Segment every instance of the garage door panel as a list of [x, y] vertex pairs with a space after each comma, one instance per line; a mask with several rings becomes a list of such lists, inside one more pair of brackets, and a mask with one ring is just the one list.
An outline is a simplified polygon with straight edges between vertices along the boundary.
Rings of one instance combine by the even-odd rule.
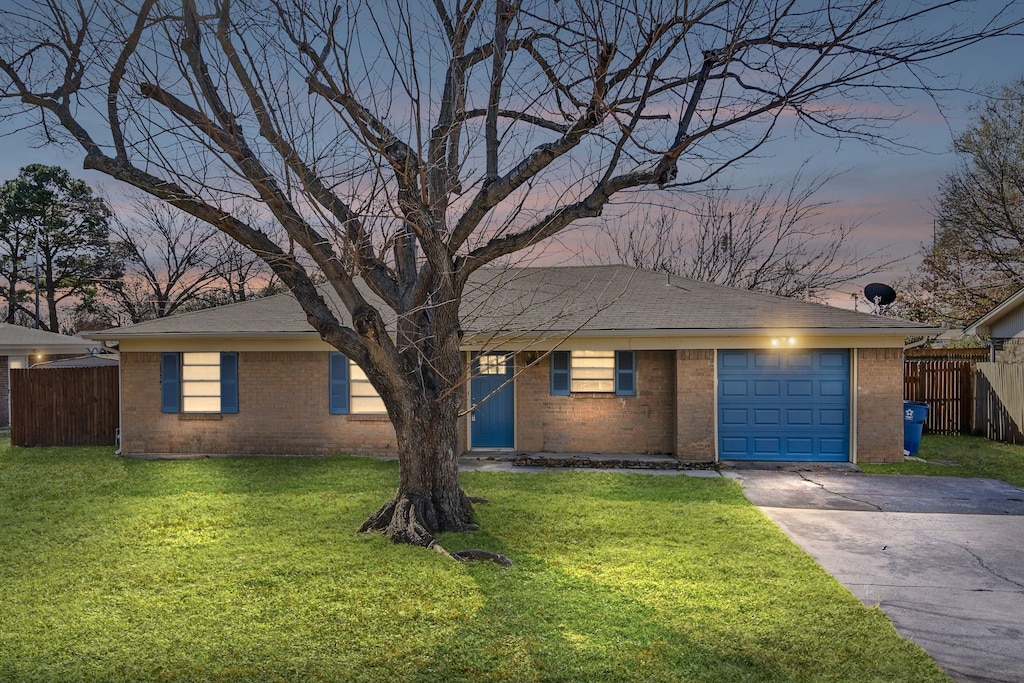
[[793, 352], [727, 350], [719, 352], [718, 380], [719, 454], [722, 459], [831, 461], [847, 461], [849, 457], [850, 401], [849, 352], [845, 350], [813, 350]]
[[748, 384], [746, 380], [737, 380], [731, 379], [729, 380], [723, 380], [720, 384], [719, 390], [721, 394], [726, 397], [744, 397], [748, 395]]
[[811, 370], [813, 367], [813, 354], [801, 352], [789, 352], [785, 357], [785, 367], [791, 370]]
[[786, 380], [786, 398], [803, 398], [805, 399], [813, 397], [813, 382], [810, 380]]
[[831, 368], [836, 370], [848, 368], [848, 362], [849, 356], [848, 351], [822, 351], [818, 352], [817, 356], [819, 360], [819, 367], [823, 369]]
[[746, 409], [724, 409], [721, 411], [720, 420], [721, 424], [726, 425], [747, 426], [749, 425], [748, 412]]
[[801, 409], [786, 409], [786, 416], [785, 425], [789, 427], [808, 427], [813, 425], [813, 417], [814, 413], [813, 409], [807, 408]]
[[814, 440], [810, 438], [786, 438], [786, 454], [797, 458], [801, 456], [812, 456]]
[[753, 418], [754, 425], [762, 427], [768, 426], [773, 427], [779, 426], [781, 422], [780, 410], [776, 409], [755, 409], [753, 412]]
[[823, 380], [818, 383], [820, 396], [825, 397], [844, 397], [848, 395], [848, 382], [844, 381], [829, 381]]
[[720, 355], [719, 360], [719, 367], [723, 370], [747, 370], [751, 360], [747, 353], [741, 352], [722, 351]]
[[818, 411], [818, 422], [819, 426], [827, 427], [831, 427], [847, 426], [847, 411], [840, 409], [822, 409]]
[[722, 458], [727, 458], [727, 454], [734, 457], [727, 459], [734, 459], [740, 457], [748, 452], [747, 439], [744, 437], [722, 437], [721, 442]]
[[755, 454], [775, 455], [781, 451], [781, 439], [777, 437], [762, 437], [753, 438], [753, 450]]
[[819, 447], [822, 455], [840, 456], [844, 462], [847, 458], [847, 452], [846, 439], [828, 438], [823, 438], [819, 440]]

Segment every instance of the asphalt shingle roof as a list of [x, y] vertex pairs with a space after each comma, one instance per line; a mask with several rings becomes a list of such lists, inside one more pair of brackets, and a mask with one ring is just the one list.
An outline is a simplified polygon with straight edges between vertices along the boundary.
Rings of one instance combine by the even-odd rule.
[[[582, 266], [578, 267], [483, 269], [476, 272], [467, 288], [462, 307], [463, 328], [468, 333], [580, 332], [594, 333], [649, 332], [675, 333], [730, 332], [785, 329], [890, 334], [926, 334], [938, 331], [927, 325], [733, 288], [622, 266]], [[220, 307], [90, 334], [101, 339], [137, 338], [166, 335], [225, 336], [316, 336], [301, 309], [289, 293]], [[321, 291], [337, 312], [343, 310], [330, 288], [322, 285]]]
[[19, 348], [68, 348], [72, 350], [83, 350], [92, 345], [89, 341], [81, 337], [64, 335], [6, 323], [0, 323], [0, 350]]

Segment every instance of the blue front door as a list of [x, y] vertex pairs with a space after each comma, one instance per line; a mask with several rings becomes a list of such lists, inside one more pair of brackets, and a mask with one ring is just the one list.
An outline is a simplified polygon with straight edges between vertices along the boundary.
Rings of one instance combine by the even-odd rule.
[[472, 410], [470, 414], [471, 436], [471, 448], [514, 448], [514, 426], [513, 355], [499, 352], [482, 354], [474, 358], [472, 368], [471, 393]]
[[719, 458], [725, 460], [848, 461], [850, 457], [850, 355], [847, 349], [773, 351], [763, 350], [721, 350], [718, 355], [718, 406]]

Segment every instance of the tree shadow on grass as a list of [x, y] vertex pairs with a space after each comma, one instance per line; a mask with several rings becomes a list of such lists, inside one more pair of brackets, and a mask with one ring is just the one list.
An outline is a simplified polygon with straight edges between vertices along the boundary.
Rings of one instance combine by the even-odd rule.
[[697, 642], [690, 633], [666, 624], [654, 607], [622, 590], [605, 585], [585, 573], [557, 567], [541, 558], [506, 547], [496, 535], [478, 531], [471, 543], [514, 557], [517, 566], [506, 569], [487, 563], [467, 566], [483, 601], [481, 607], [460, 629], [438, 645], [430, 664], [418, 672], [417, 680], [668, 681], [775, 681], [798, 680], [772, 662], [725, 648], [716, 648]]

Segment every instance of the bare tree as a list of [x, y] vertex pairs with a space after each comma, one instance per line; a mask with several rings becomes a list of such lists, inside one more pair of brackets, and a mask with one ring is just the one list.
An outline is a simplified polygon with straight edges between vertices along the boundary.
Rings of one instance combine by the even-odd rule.
[[[987, 15], [963, 0], [935, 4], [866, 0], [812, 7], [778, 0], [627, 3], [479, 0], [388, 3], [339, 3], [310, 0], [142, 0], [137, 11], [116, 0], [81, 3], [13, 1], [0, 30], [0, 70], [7, 128], [30, 126], [46, 139], [81, 148], [85, 167], [115, 177], [215, 226], [261, 258], [290, 290], [321, 338], [359, 364], [381, 396], [396, 431], [400, 465], [398, 492], [361, 527], [385, 532], [393, 540], [430, 546], [438, 532], [474, 529], [472, 503], [458, 483], [456, 419], [463, 404], [460, 305], [472, 272], [600, 214], [615, 197], [698, 186], [770, 139], [783, 114], [793, 115], [809, 132], [884, 142], [888, 120], [861, 114], [856, 98], [894, 98], [928, 80], [927, 61], [992, 35], [1013, 34], [1022, 24], [1013, 1]], [[239, 216], [255, 202], [287, 237], [277, 241]], [[322, 297], [298, 253], [308, 254], [345, 310], [334, 310]]]
[[112, 232], [115, 248], [122, 256], [125, 266], [123, 278], [101, 282], [101, 287], [110, 299], [110, 306], [118, 319], [125, 318], [132, 323], [168, 316], [198, 300], [218, 278], [221, 261], [213, 247], [221, 233], [199, 219], [146, 195], [134, 197], [127, 217], [116, 219]]
[[936, 228], [933, 242], [922, 250], [922, 264], [901, 292], [899, 303], [909, 318], [953, 326], [968, 325], [1024, 285], [1024, 83], [1023, 79], [992, 93], [976, 107], [977, 118], [954, 140], [953, 149], [958, 157], [957, 167], [942, 180], [935, 202]]
[[203, 299], [206, 306], [241, 302], [284, 291], [278, 278], [262, 259], [223, 233], [217, 233], [212, 245], [213, 251], [216, 256], [217, 265], [212, 271], [214, 288], [206, 292]]
[[714, 283], [802, 299], [818, 299], [828, 291], [858, 278], [886, 270], [903, 259], [886, 257], [884, 248], [859, 253], [851, 241], [860, 222], [836, 223], [825, 217], [831, 202], [817, 198], [823, 187], [837, 176], [828, 173], [805, 180], [800, 172], [784, 187], [769, 181], [757, 191], [740, 195], [734, 187], [713, 187], [686, 201], [675, 211], [666, 208], [628, 223], [625, 228], [605, 223], [601, 229], [611, 245], [616, 261]]

